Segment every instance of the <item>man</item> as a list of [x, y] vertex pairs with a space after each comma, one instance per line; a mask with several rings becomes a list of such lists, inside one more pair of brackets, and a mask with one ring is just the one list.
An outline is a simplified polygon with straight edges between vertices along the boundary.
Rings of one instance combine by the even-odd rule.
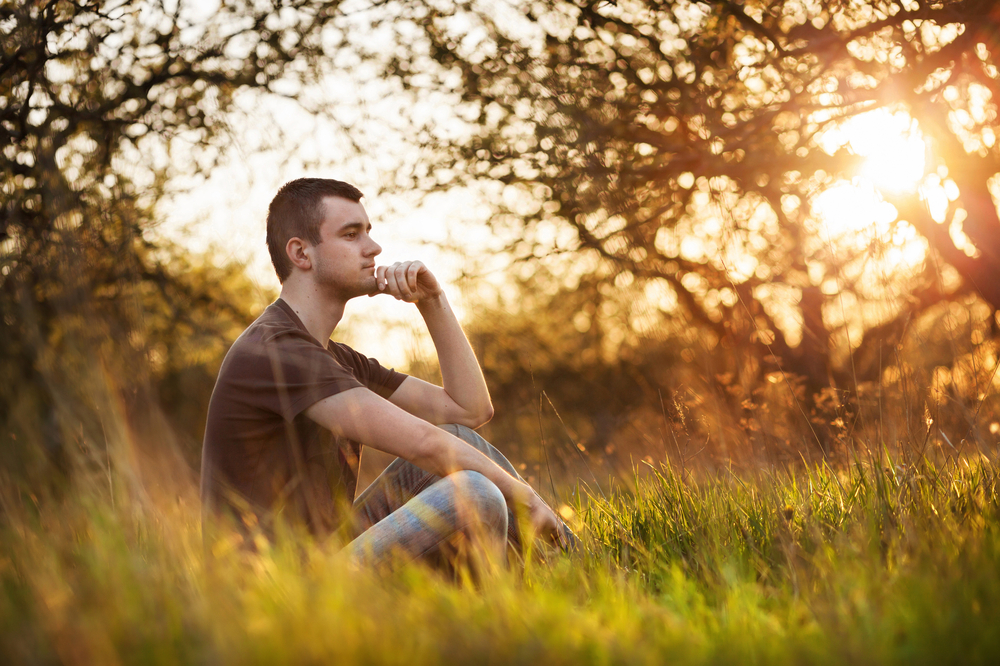
[[[201, 492], [206, 516], [230, 515], [246, 536], [273, 536], [276, 524], [304, 527], [319, 538], [338, 532], [348, 543], [347, 553], [357, 561], [378, 562], [397, 552], [410, 558], [437, 557], [459, 546], [499, 557], [507, 540], [519, 546], [518, 516], [526, 530], [565, 545], [573, 537], [543, 500], [523, 481], [502, 454], [471, 430], [490, 420], [494, 412], [481, 369], [437, 279], [421, 262], [411, 261], [376, 267], [381, 248], [370, 236], [371, 226], [357, 188], [337, 180], [305, 178], [284, 184], [269, 206], [266, 243], [281, 286], [280, 296], [236, 341], [222, 364], [210, 404], [203, 451]], [[437, 349], [443, 382], [440, 387], [384, 367], [347, 346], [329, 340], [351, 298], [384, 294], [415, 304]], [[362, 444], [399, 457], [355, 500], [356, 472]]]

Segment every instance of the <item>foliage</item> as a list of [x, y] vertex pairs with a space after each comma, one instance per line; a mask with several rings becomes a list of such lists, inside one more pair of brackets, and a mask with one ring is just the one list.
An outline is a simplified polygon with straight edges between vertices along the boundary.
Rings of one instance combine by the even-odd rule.
[[634, 491], [579, 499], [575, 520], [584, 537], [584, 551], [572, 557], [547, 556], [477, 585], [451, 583], [423, 569], [410, 568], [385, 578], [348, 570], [325, 549], [275, 548], [251, 557], [217, 551], [208, 567], [191, 506], [175, 499], [130, 501], [119, 489], [114, 507], [95, 489], [64, 504], [34, 505], [26, 495], [5, 494], [6, 521], [0, 528], [0, 653], [6, 663], [193, 663], [335, 662], [340, 663], [693, 663], [994, 663], [1000, 651], [997, 610], [1000, 606], [1000, 492], [995, 463], [985, 459], [941, 461], [889, 459], [872, 452], [843, 469], [813, 468], [794, 475], [779, 473], [686, 480], [664, 467]]
[[545, 272], [544, 266], [532, 270], [510, 293], [472, 300], [474, 315], [466, 328], [485, 373], [497, 414], [483, 430], [487, 438], [509, 448], [525, 467], [524, 474], [546, 488], [550, 480], [582, 479], [602, 488], [610, 478], [628, 479], [636, 460], [668, 459], [679, 469], [757, 468], [800, 464], [804, 461], [842, 461], [867, 442], [880, 441], [893, 452], [980, 451], [981, 442], [1000, 431], [1000, 369], [992, 308], [971, 294], [960, 300], [943, 300], [909, 321], [897, 347], [880, 357], [851, 359], [859, 377], [874, 376], [844, 389], [825, 388], [809, 398], [809, 385], [795, 374], [769, 371], [756, 383], [752, 343], [731, 338], [718, 339], [676, 317], [658, 321], [645, 310], [627, 306], [643, 292], [637, 284], [613, 287], [603, 284], [599, 275], [586, 275], [574, 283]]
[[[101, 402], [125, 399], [127, 410], [140, 412], [156, 404], [156, 381], [169, 393], [179, 390], [185, 365], [210, 379], [225, 344], [250, 320], [261, 299], [235, 266], [226, 266], [213, 255], [191, 259], [153, 234], [160, 215], [157, 204], [181, 175], [188, 182], [211, 169], [221, 154], [240, 95], [267, 90], [292, 97], [318, 71], [310, 66], [337, 48], [338, 36], [331, 33], [337, 3], [302, 2], [284, 3], [225, 2], [214, 14], [198, 3], [97, 0], [84, 2], [16, 0], [0, 7], [0, 178], [0, 339], [0, 415], [4, 450], [26, 470], [45, 462], [31, 454], [44, 451], [59, 459], [81, 448], [103, 449]], [[106, 375], [116, 379], [119, 396], [97, 397], [93, 389]], [[201, 413], [185, 413], [187, 436], [200, 438]], [[208, 398], [203, 378], [191, 397]]]
[[[494, 221], [499, 233], [507, 227], [513, 252], [526, 259], [560, 253], [603, 268], [592, 273], [610, 285], [634, 280], [651, 288], [647, 297], [625, 307], [664, 309], [666, 318], [680, 314], [714, 340], [749, 346], [758, 362], [740, 369], [753, 384], [778, 367], [806, 377], [809, 396], [830, 385], [843, 389], [878, 378], [872, 359], [890, 355], [914, 316], [958, 291], [975, 290], [994, 310], [1000, 303], [994, 277], [1000, 270], [1000, 224], [992, 195], [1000, 157], [992, 126], [996, 118], [996, 6], [979, 0], [835, 2], [776, 0], [745, 3], [629, 0], [602, 2], [553, 0], [521, 4], [435, 3], [420, 26], [441, 87], [461, 92], [460, 114], [472, 128], [466, 140], [435, 143], [444, 156], [436, 173], [457, 182], [500, 181], [506, 214]], [[869, 225], [846, 243], [833, 237], [814, 207], [820, 192], [856, 173], [862, 158], [832, 131], [877, 108], [888, 117], [914, 118], [933, 155], [924, 191], [946, 185], [952, 200], [922, 201], [918, 191], [873, 193], [894, 206], [895, 222]], [[891, 258], [914, 228], [933, 249], [924, 262], [911, 265]], [[431, 74], [424, 67], [404, 79], [413, 86], [428, 86]], [[846, 362], [846, 350], [859, 348], [864, 372]]]

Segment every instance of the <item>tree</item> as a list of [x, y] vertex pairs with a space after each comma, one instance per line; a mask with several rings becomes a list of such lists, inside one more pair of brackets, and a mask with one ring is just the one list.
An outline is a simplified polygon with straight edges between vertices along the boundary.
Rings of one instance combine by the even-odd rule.
[[185, 365], [218, 363], [226, 341], [250, 318], [253, 305], [237, 267], [213, 266], [210, 258], [196, 263], [149, 233], [157, 221], [157, 204], [173, 176], [208, 172], [221, 153], [237, 98], [253, 91], [295, 98], [324, 70], [321, 66], [344, 39], [333, 23], [339, 15], [337, 3], [300, 0], [270, 4], [237, 0], [222, 2], [214, 9], [201, 3], [115, 0], [15, 0], [0, 6], [0, 190], [0, 378], [0, 437], [9, 440], [7, 464], [14, 458], [30, 467], [33, 451], [48, 450], [56, 459], [86, 447], [101, 449], [109, 427], [106, 407], [124, 396], [128, 411], [139, 411], [152, 379], [175, 381]]
[[[743, 348], [747, 354], [732, 356], [746, 385], [757, 385], [764, 374], [777, 368], [805, 376], [810, 396], [832, 383], [843, 388], [879, 378], [882, 356], [889, 360], [909, 320], [943, 298], [971, 289], [996, 309], [1000, 304], [1000, 225], [993, 196], [1000, 155], [992, 126], [996, 119], [998, 9], [983, 0], [832, 2], [781, 0], [753, 2], [549, 1], [524, 4], [524, 14], [466, 4], [438, 10], [424, 24], [428, 50], [441, 66], [441, 82], [460, 72], [464, 112], [478, 129], [467, 140], [437, 147], [447, 154], [441, 165], [459, 180], [496, 179], [507, 185], [507, 222], [516, 229], [511, 249], [523, 258], [558, 253], [599, 258], [604, 281], [636, 280], [669, 290], [669, 317], [680, 311], [714, 345]], [[855, 174], [862, 160], [844, 140], [831, 146], [829, 131], [877, 108], [915, 118], [933, 156], [925, 186], [945, 183], [954, 197], [922, 201], [919, 193], [878, 193], [899, 215], [870, 243], [847, 245], [830, 241], [814, 208], [818, 193]], [[894, 236], [914, 227], [933, 251], [916, 267], [886, 263]], [[848, 337], [866, 303], [892, 303]], [[551, 228], [572, 230], [570, 241], [553, 245]], [[852, 363], [838, 360], [834, 336], [842, 338], [838, 349], [855, 350]], [[943, 279], [938, 257], [958, 273], [960, 281]]]

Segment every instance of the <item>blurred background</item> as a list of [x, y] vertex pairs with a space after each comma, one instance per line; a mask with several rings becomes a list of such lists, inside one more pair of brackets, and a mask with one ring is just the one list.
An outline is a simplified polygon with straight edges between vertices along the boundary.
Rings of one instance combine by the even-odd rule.
[[[278, 294], [263, 240], [266, 206], [281, 183], [301, 175], [347, 179], [363, 191], [385, 262], [418, 257], [446, 281], [486, 373], [498, 416], [483, 429], [546, 493], [580, 480], [592, 487], [625, 484], [664, 461], [687, 474], [734, 467], [780, 468], [817, 460], [844, 461], [858, 448], [917, 454], [965, 452], [995, 456], [1000, 435], [997, 309], [1000, 305], [1000, 148], [996, 144], [1000, 10], [987, 1], [890, 2], [573, 0], [246, 1], [14, 0], [0, 6], [0, 473], [6, 488], [57, 494], [79, 482], [195, 501], [201, 441], [214, 376], [230, 343]], [[375, 297], [352, 305], [334, 337], [405, 372], [434, 380], [437, 361], [414, 308]], [[385, 459], [366, 454], [362, 473], [370, 479]]]

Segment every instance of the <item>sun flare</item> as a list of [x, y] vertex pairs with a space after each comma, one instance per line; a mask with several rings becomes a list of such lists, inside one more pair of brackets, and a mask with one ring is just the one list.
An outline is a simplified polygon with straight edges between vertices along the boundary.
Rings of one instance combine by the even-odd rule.
[[927, 147], [916, 121], [906, 113], [880, 109], [857, 116], [824, 134], [821, 141], [824, 149], [831, 153], [845, 146], [852, 152], [864, 158], [862, 164], [851, 180], [843, 180], [833, 184], [813, 199], [812, 206], [828, 237], [857, 241], [861, 235], [869, 238], [873, 234], [884, 238], [901, 250], [893, 253], [897, 260], [912, 264], [922, 260], [923, 254], [913, 243], [912, 234], [893, 232], [897, 216], [897, 210], [883, 198], [883, 194], [905, 194], [920, 191], [925, 180]]
[[859, 178], [869, 181], [881, 190], [896, 192], [914, 192], [924, 175], [927, 148], [916, 122], [904, 113], [891, 114], [881, 110], [859, 116], [845, 124], [844, 128], [850, 147], [856, 154], [864, 156], [865, 160], [858, 174]]

